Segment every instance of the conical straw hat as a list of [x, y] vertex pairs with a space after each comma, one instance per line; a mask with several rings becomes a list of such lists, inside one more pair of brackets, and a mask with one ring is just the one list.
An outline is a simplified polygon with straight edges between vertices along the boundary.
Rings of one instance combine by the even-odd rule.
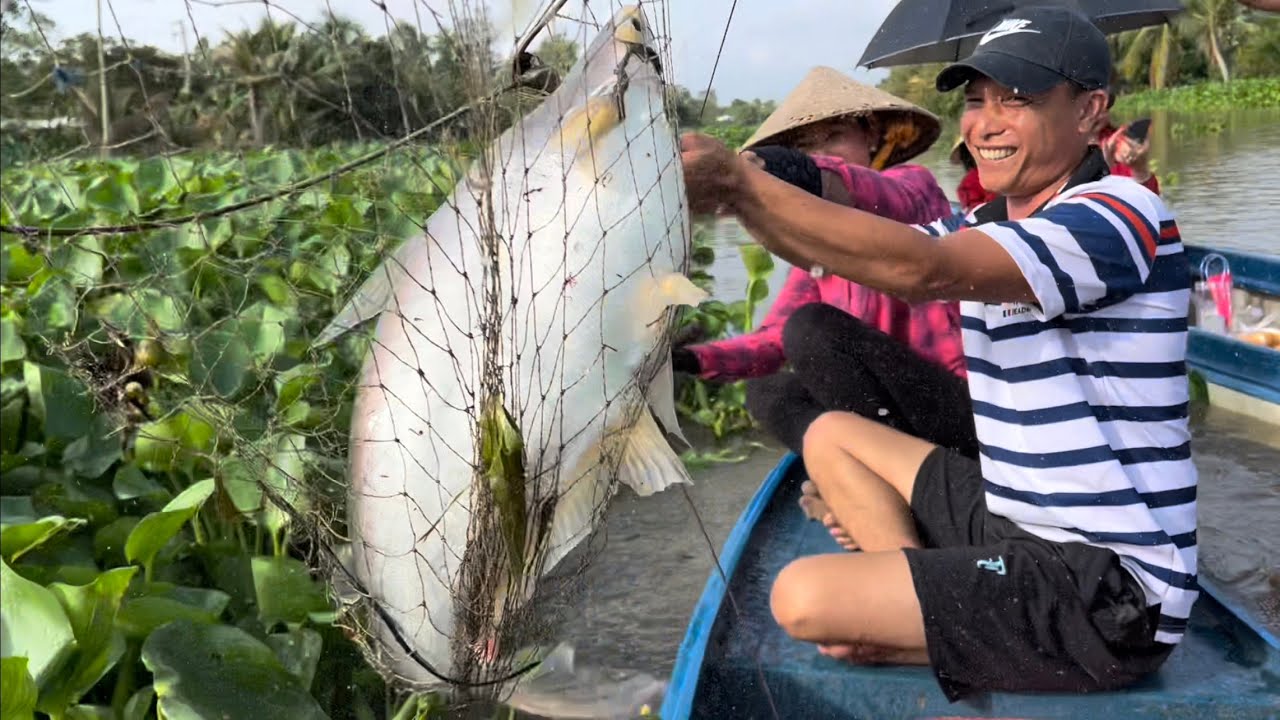
[[742, 148], [784, 142], [788, 133], [806, 125], [831, 118], [876, 115], [882, 130], [886, 130], [896, 121], [913, 130], [893, 146], [882, 166], [886, 167], [907, 161], [928, 149], [940, 136], [941, 124], [934, 114], [909, 102], [876, 88], [859, 83], [830, 67], [818, 66], [810, 70], [801, 82], [760, 126]]

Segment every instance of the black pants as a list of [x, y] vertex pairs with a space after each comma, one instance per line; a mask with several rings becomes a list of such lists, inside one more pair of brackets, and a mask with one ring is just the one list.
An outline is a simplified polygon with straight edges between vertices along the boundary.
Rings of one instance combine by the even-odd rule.
[[796, 454], [801, 454], [805, 431], [817, 416], [832, 410], [852, 412], [972, 458], [979, 456], [967, 383], [938, 364], [921, 357], [904, 344], [833, 306], [816, 303], [800, 307], [788, 320], [783, 329], [783, 350], [792, 370], [748, 381], [746, 408], [764, 428]]
[[904, 549], [922, 612], [930, 664], [941, 689], [951, 701], [982, 691], [1083, 693], [1124, 687], [1159, 669], [1175, 646], [1153, 640], [1160, 617], [1160, 605], [1148, 606], [1143, 589], [1111, 550], [1079, 542], [1053, 543], [1029, 533], [1011, 521], [988, 510], [980, 466], [975, 460], [938, 448], [925, 459], [915, 481], [910, 506], [924, 549]]

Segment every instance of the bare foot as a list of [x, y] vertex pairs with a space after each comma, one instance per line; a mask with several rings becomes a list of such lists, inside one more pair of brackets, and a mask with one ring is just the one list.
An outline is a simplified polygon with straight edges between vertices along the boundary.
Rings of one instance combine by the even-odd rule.
[[818, 644], [819, 653], [834, 659], [862, 665], [872, 665], [891, 664], [914, 665], [928, 664], [927, 650], [904, 650], [864, 644], [840, 644], [826, 645]]
[[809, 519], [820, 519], [840, 546], [850, 552], [858, 550], [859, 546], [837, 521], [834, 515], [820, 496], [814, 482], [806, 480], [801, 487], [802, 495], [798, 503]]
[[815, 484], [811, 480], [806, 480], [801, 487], [802, 494], [799, 503], [807, 518], [811, 520], [819, 520], [830, 514], [829, 508], [820, 496]]
[[838, 544], [844, 549], [851, 552], [858, 551], [861, 547], [846, 530], [839, 524], [834, 515], [829, 512], [823, 516], [822, 521]]

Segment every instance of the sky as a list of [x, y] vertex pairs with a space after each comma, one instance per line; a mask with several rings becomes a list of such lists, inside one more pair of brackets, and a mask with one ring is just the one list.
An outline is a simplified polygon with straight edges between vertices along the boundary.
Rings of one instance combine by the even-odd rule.
[[[827, 65], [873, 85], [886, 75], [885, 70], [869, 71], [854, 66], [870, 38], [898, 0], [738, 0], [713, 84], [719, 103], [736, 98], [781, 100], [814, 65]], [[178, 52], [183, 46], [177, 23], [187, 21], [188, 40], [193, 38], [188, 12], [201, 36], [219, 36], [257, 24], [267, 11], [263, 0], [103, 0], [104, 34], [124, 37]], [[707, 85], [733, 0], [668, 0], [672, 41], [672, 64], [677, 82], [699, 94]], [[366, 26], [374, 36], [385, 32], [387, 15], [416, 24], [414, 6], [417, 2], [424, 28], [435, 28], [424, 7], [446, 12], [449, 0], [382, 0], [386, 13], [372, 0], [269, 0], [274, 18], [288, 19], [282, 9], [310, 22], [321, 18], [328, 7]], [[29, 0], [35, 9], [56, 21], [55, 38], [97, 31], [96, 0]], [[618, 0], [586, 0], [597, 13], [608, 13], [619, 4]], [[510, 3], [496, 2], [491, 5], [510, 7]]]

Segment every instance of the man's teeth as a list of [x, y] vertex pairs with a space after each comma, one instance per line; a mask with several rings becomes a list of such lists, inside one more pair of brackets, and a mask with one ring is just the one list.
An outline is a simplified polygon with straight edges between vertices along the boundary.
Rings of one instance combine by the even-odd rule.
[[990, 149], [980, 148], [978, 152], [981, 157], [987, 160], [995, 161], [1004, 159], [1009, 157], [1015, 153], [1014, 149], [1005, 148], [997, 149]]

